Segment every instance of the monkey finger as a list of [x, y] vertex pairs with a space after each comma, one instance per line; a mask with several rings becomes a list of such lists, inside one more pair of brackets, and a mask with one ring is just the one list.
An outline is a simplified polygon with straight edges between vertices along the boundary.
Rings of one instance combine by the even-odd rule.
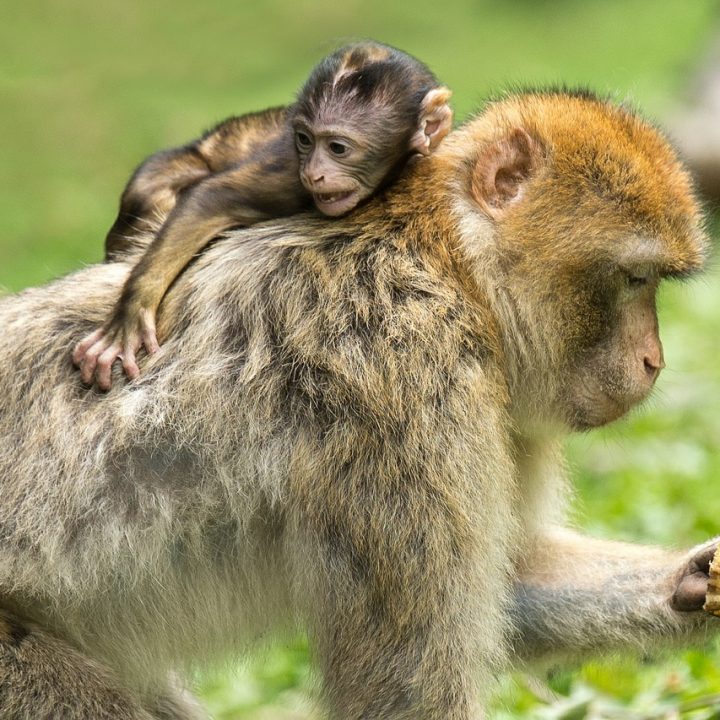
[[103, 335], [104, 329], [100, 328], [95, 331], [76, 344], [72, 354], [72, 362], [79, 368], [84, 359], [89, 348], [93, 346]]
[[145, 348], [149, 354], [153, 354], [159, 351], [160, 347], [156, 336], [155, 329], [153, 328], [151, 329], [144, 329], [142, 336], [142, 343]]
[[104, 335], [86, 352], [80, 367], [82, 381], [87, 385], [93, 385], [95, 371], [98, 359], [108, 346], [110, 342]]
[[671, 598], [670, 604], [673, 610], [680, 612], [691, 612], [701, 610], [705, 601], [708, 585], [708, 576], [701, 571], [697, 571], [682, 578]]
[[127, 377], [131, 380], [135, 380], [139, 377], [140, 373], [136, 360], [135, 352], [131, 346], [128, 345], [124, 347], [121, 357], [123, 368]]
[[154, 318], [148, 313], [146, 313], [143, 318], [141, 331], [142, 343], [148, 353], [151, 354], [158, 352], [160, 348], [156, 334], [156, 328]]
[[99, 388], [104, 391], [110, 390], [112, 383], [111, 377], [112, 367], [115, 361], [120, 357], [121, 349], [117, 343], [113, 343], [100, 355], [97, 361], [97, 366], [95, 374], [96, 381]]
[[702, 546], [697, 550], [692, 558], [691, 563], [692, 569], [708, 574], [710, 571], [710, 565], [718, 549], [718, 542], [717, 538]]

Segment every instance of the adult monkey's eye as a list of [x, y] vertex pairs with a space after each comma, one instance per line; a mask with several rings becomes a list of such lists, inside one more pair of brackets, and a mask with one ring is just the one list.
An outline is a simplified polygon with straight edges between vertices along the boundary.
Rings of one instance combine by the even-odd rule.
[[331, 141], [328, 146], [330, 150], [334, 155], [339, 156], [343, 156], [348, 152], [349, 148], [348, 146], [342, 143], [335, 141]]
[[640, 275], [636, 275], [630, 272], [627, 276], [627, 281], [628, 285], [632, 288], [636, 288], [644, 286], [648, 283], [648, 277]]
[[302, 131], [296, 131], [296, 141], [299, 148], [305, 149], [310, 148], [312, 144], [312, 140], [310, 136], [306, 133]]

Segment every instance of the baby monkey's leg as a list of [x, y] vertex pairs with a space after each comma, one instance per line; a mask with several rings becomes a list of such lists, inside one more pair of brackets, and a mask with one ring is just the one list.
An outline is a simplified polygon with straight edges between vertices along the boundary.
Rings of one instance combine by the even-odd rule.
[[106, 238], [105, 245], [105, 260], [116, 260], [144, 245], [165, 221], [177, 202], [180, 193], [209, 175], [210, 170], [206, 161], [193, 145], [166, 150], [153, 154], [140, 165], [129, 180], [121, 197], [119, 213]]
[[199, 138], [183, 146], [157, 152], [146, 159], [133, 173], [122, 194], [119, 213], [107, 236], [105, 246], [105, 260], [118, 260], [137, 249], [144, 249], [165, 221], [183, 193], [206, 177], [230, 170], [243, 161], [252, 161], [266, 146], [270, 147], [286, 134], [286, 108], [279, 107], [238, 117], [227, 118]]

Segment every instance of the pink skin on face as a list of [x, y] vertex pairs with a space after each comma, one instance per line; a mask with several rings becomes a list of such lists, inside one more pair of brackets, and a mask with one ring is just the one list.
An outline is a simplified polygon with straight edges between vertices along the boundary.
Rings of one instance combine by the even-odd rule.
[[318, 134], [313, 136], [309, 130], [305, 132], [301, 130], [298, 134], [298, 148], [302, 155], [301, 162], [302, 166], [301, 179], [303, 185], [311, 194], [318, 210], [326, 216], [336, 217], [350, 211], [362, 200], [371, 193], [348, 173], [352, 166], [362, 161], [347, 139], [340, 138], [333, 134]]
[[362, 194], [356, 189], [343, 191], [341, 190], [336, 191], [314, 192], [310, 190], [313, 196], [314, 202], [318, 210], [327, 216], [334, 217], [339, 216], [351, 210], [363, 199]]

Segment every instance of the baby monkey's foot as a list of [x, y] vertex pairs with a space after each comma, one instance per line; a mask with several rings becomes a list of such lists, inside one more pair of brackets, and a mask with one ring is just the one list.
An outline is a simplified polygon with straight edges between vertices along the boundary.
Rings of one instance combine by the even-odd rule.
[[89, 386], [95, 382], [102, 391], [110, 390], [112, 384], [111, 373], [114, 362], [119, 359], [128, 378], [132, 380], [139, 376], [139, 370], [136, 359], [136, 354], [140, 347], [144, 347], [149, 354], [159, 351], [153, 312], [144, 310], [135, 318], [129, 318], [121, 322], [114, 320], [104, 327], [97, 330], [78, 343], [73, 351], [72, 360], [80, 370], [82, 381]]

